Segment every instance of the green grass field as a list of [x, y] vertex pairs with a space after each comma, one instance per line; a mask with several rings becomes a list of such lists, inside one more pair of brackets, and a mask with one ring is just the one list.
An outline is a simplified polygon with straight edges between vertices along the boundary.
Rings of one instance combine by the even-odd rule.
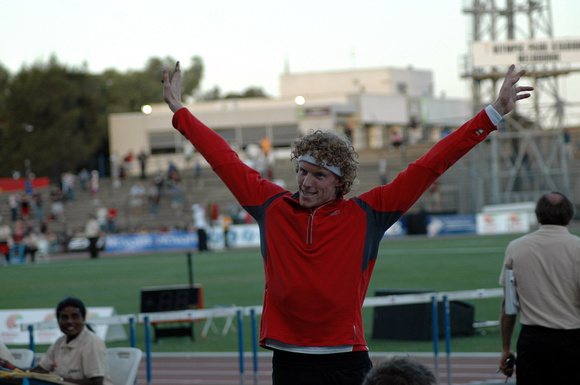
[[[95, 260], [88, 259], [45, 262], [35, 264], [6, 266], [0, 266], [0, 289], [2, 293], [0, 309], [52, 308], [65, 296], [77, 296], [88, 306], [113, 306], [119, 314], [134, 314], [140, 311], [140, 288], [150, 286], [163, 286], [189, 283], [189, 274], [186, 253], [158, 253], [154, 254], [114, 256]], [[392, 239], [382, 242], [368, 295], [373, 297], [376, 289], [452, 291], [496, 288], [505, 248], [517, 235], [498, 236], [464, 236], [429, 239], [424, 237], [409, 237], [402, 239]], [[264, 281], [262, 261], [258, 249], [251, 249], [199, 254], [193, 256], [193, 282], [203, 285], [205, 308], [233, 304], [240, 306], [261, 305]], [[210, 331], [205, 339], [199, 337], [203, 324], [195, 324], [196, 340], [192, 342], [188, 337], [162, 339], [151, 347], [153, 352], [234, 352], [238, 350], [238, 335], [232, 331], [225, 338]], [[365, 331], [372, 352], [433, 352], [433, 343], [428, 341], [389, 341], [372, 339], [373, 308], [364, 308]], [[489, 327], [470, 337], [453, 337], [451, 344], [452, 352], [500, 352], [499, 331], [497, 327]], [[475, 307], [475, 322], [497, 320], [501, 298], [469, 300]], [[251, 329], [249, 318], [244, 321], [244, 338], [246, 351], [251, 351]], [[144, 327], [137, 325], [137, 347], [145, 348]], [[128, 346], [130, 341], [109, 342], [108, 347]], [[44, 352], [48, 345], [37, 345], [37, 352]], [[218, 328], [224, 324], [224, 319], [216, 319]]]

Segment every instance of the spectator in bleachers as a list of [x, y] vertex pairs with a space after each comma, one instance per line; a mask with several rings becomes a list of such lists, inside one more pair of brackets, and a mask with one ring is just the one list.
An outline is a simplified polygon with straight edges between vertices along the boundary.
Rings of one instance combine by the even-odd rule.
[[143, 202], [145, 198], [146, 194], [145, 188], [142, 183], [138, 181], [131, 187], [130, 192], [130, 204], [132, 211], [133, 215], [141, 215], [142, 213]]
[[30, 197], [25, 193], [23, 193], [20, 198], [21, 218], [24, 220], [28, 220], [28, 219], [30, 215]]
[[62, 173], [61, 178], [62, 190], [66, 200], [71, 202], [75, 200], [75, 184], [76, 176], [71, 172], [67, 172]]
[[5, 261], [9, 262], [9, 256], [10, 248], [14, 245], [14, 240], [12, 234], [12, 229], [10, 225], [4, 222], [2, 217], [0, 215], [0, 256], [4, 256]]
[[173, 181], [170, 185], [171, 203], [171, 207], [174, 211], [177, 217], [182, 217], [183, 213], [184, 192], [183, 187], [180, 181]]
[[32, 201], [34, 209], [36, 220], [39, 222], [43, 220], [44, 216], [44, 208], [42, 194], [39, 192], [35, 192], [32, 197]]
[[182, 151], [185, 161], [187, 168], [189, 168], [194, 155], [195, 150], [193, 146], [190, 142], [185, 142], [182, 147]]
[[9, 195], [8, 200], [9, 207], [11, 212], [11, 218], [12, 222], [13, 222], [17, 221], [19, 217], [20, 205], [20, 201], [18, 195], [19, 194], [14, 193]]
[[97, 199], [98, 194], [100, 185], [99, 187], [100, 178], [99, 173], [97, 170], [93, 170], [92, 172], [91, 170], [90, 188], [93, 198]]
[[390, 138], [391, 144], [391, 149], [398, 149], [402, 146], [403, 140], [402, 134], [398, 128], [393, 128], [391, 132]]
[[121, 186], [121, 180], [120, 182], [122, 172], [122, 168], [118, 154], [115, 152], [110, 155], [110, 160], [111, 176], [113, 183], [113, 188], [117, 188]]
[[165, 182], [165, 178], [162, 172], [157, 172], [154, 177], [153, 180], [153, 182], [157, 188], [159, 197], [159, 201], [160, 200], [163, 193], [164, 184]]
[[108, 210], [107, 219], [107, 224], [108, 232], [112, 234], [116, 233], [117, 231], [116, 225], [116, 221], [118, 214], [118, 212], [115, 206], [110, 206]]
[[82, 168], [79, 172], [77, 178], [78, 176], [80, 186], [83, 193], [87, 192], [88, 190], [88, 186], [90, 178], [90, 174], [86, 168]]
[[107, 227], [107, 222], [108, 210], [105, 206], [101, 204], [98, 208], [96, 214], [96, 218], [98, 223], [101, 230], [102, 231], [106, 231]]
[[14, 244], [20, 244], [24, 236], [25, 230], [25, 222], [21, 220], [15, 221], [13, 235]]
[[148, 155], [146, 151], [145, 150], [141, 150], [137, 157], [140, 165], [140, 178], [143, 180], [147, 179], [146, 178], [146, 170]]
[[134, 156], [132, 150], [130, 150], [125, 156], [123, 159], [123, 162], [121, 178], [124, 179], [129, 178], [132, 167], [132, 164]]
[[174, 183], [181, 181], [181, 178], [179, 170], [176, 165], [172, 162], [170, 162], [169, 165], [167, 173], [167, 179], [169, 183], [169, 184]]
[[219, 206], [217, 203], [213, 202], [208, 205], [209, 216], [210, 218], [210, 223], [211, 225], [215, 225], [220, 224], [218, 220], [220, 211]]
[[151, 182], [150, 186], [148, 190], [148, 199], [150, 206], [150, 213], [155, 217], [156, 217], [158, 213], [159, 197], [159, 190], [157, 186], [156, 187], [155, 182]]
[[53, 187], [50, 193], [51, 207], [51, 215], [53, 220], [58, 221], [63, 220], [64, 210], [63, 197], [62, 190], [58, 187]]
[[387, 159], [383, 157], [379, 161], [379, 181], [381, 185], [383, 185], [387, 184], [388, 180], [387, 165]]
[[199, 159], [196, 159], [195, 166], [194, 178], [196, 186], [199, 187], [203, 187], [204, 185], [202, 170], [201, 166], [200, 161]]
[[34, 191], [33, 186], [33, 182], [35, 178], [35, 177], [34, 173], [29, 173], [26, 178], [25, 181], [25, 194], [30, 197], [32, 196]]
[[353, 132], [352, 128], [349, 123], [346, 123], [344, 130], [344, 133], [348, 140], [352, 143], [353, 143]]

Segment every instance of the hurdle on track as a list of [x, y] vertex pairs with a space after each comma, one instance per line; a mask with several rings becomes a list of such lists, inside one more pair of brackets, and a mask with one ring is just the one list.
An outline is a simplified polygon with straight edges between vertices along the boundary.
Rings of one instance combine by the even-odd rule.
[[[213, 318], [237, 319], [238, 326], [237, 331], [238, 335], [240, 384], [244, 385], [244, 358], [243, 317], [247, 316], [251, 317], [252, 333], [252, 344], [254, 383], [258, 383], [258, 349], [257, 316], [262, 315], [262, 306], [238, 307], [234, 306], [191, 310], [121, 315], [91, 319], [89, 323], [97, 325], [129, 325], [131, 347], [136, 347], [135, 327], [137, 323], [145, 326], [145, 343], [147, 374], [147, 384], [151, 383], [152, 376], [151, 365], [151, 339], [150, 326], [152, 322], [189, 322], [205, 320], [210, 323]], [[451, 384], [451, 370], [450, 365], [451, 346], [450, 342], [451, 336], [449, 301], [456, 300], [477, 299], [503, 297], [503, 288], [495, 288], [448, 292], [431, 292], [427, 293], [366, 297], [362, 307], [391, 306], [407, 304], [432, 303], [433, 350], [436, 374], [439, 377], [438, 356], [439, 350], [438, 315], [437, 304], [442, 301], [444, 305], [444, 317], [445, 347], [447, 358], [447, 373], [448, 383]], [[20, 324], [21, 331], [29, 330], [29, 348], [35, 352], [34, 330], [53, 329], [58, 328], [58, 323], [54, 320], [47, 322], [25, 323]], [[497, 321], [491, 321], [480, 324], [484, 326], [497, 325]]]

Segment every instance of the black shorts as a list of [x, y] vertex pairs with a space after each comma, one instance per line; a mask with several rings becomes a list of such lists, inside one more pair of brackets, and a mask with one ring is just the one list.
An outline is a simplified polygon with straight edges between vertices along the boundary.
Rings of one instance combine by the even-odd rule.
[[307, 354], [295, 353], [278, 350], [274, 350], [273, 361], [273, 385], [338, 385], [360, 385], [364, 379], [365, 376], [372, 367], [372, 363], [367, 352], [363, 351], [329, 354]]

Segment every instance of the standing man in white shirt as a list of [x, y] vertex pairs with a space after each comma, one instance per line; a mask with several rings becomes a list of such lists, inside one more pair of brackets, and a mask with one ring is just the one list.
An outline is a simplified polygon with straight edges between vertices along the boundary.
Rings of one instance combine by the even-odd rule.
[[98, 258], [98, 248], [97, 244], [101, 231], [100, 226], [94, 214], [89, 214], [88, 219], [85, 225], [85, 235], [89, 241], [89, 250], [91, 258]]
[[[499, 282], [501, 286], [506, 286], [506, 269], [512, 269], [520, 307], [520, 317], [521, 329], [517, 344], [517, 358], [515, 362], [517, 385], [539, 384], [580, 384], [580, 370], [576, 367], [580, 361], [580, 238], [570, 233], [567, 227], [575, 214], [575, 207], [568, 198], [559, 192], [552, 192], [542, 196], [537, 203], [535, 212], [540, 226], [538, 230], [510, 242], [507, 248]], [[502, 345], [500, 368], [505, 375], [510, 376], [514, 373], [513, 365], [506, 365], [506, 360], [510, 357], [515, 358], [511, 345], [517, 314], [506, 314], [504, 298], [500, 315], [500, 330]]]

